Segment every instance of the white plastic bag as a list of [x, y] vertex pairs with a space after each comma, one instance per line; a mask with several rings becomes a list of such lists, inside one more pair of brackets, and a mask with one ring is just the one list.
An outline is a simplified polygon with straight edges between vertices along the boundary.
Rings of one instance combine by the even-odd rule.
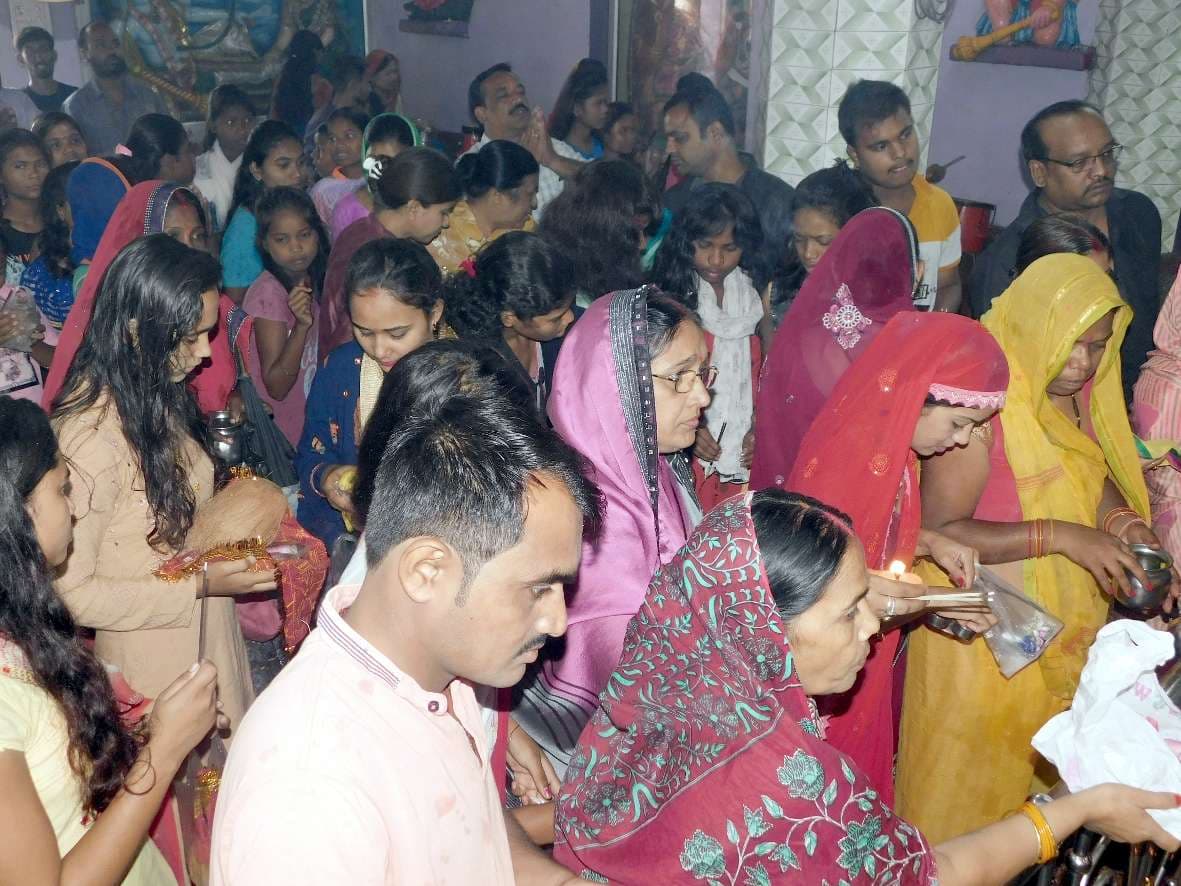
[[[1050, 719], [1033, 738], [1033, 747], [1054, 765], [1072, 792], [1111, 782], [1153, 791], [1181, 793], [1181, 713], [1161, 688], [1154, 670], [1174, 656], [1174, 636], [1134, 620], [1119, 620], [1101, 628], [1091, 649], [1071, 709]], [[1181, 809], [1150, 810], [1151, 816], [1175, 837], [1181, 838]]]

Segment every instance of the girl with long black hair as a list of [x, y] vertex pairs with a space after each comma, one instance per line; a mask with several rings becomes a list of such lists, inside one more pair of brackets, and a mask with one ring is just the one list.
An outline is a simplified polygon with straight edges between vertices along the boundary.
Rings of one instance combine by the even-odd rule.
[[39, 255], [25, 269], [21, 277], [21, 285], [32, 293], [39, 310], [54, 328], [60, 329], [65, 320], [74, 301], [73, 274], [76, 266], [71, 257], [71, 227], [66, 194], [66, 185], [69, 175], [80, 163], [72, 161], [56, 167], [49, 172], [43, 184], [40, 199], [40, 209], [43, 227], [39, 237]]
[[200, 574], [170, 583], [154, 576], [156, 569], [183, 549], [198, 509], [214, 492], [214, 466], [206, 447], [204, 426], [186, 381], [190, 373], [210, 355], [209, 334], [218, 322], [217, 261], [161, 233], [137, 239], [120, 252], [105, 274], [88, 331], [54, 404], [53, 417], [62, 449], [76, 471], [72, 495], [77, 516], [73, 550], [58, 581], [58, 590], [80, 624], [96, 630], [95, 651], [105, 660], [119, 666], [134, 689], [154, 697], [174, 675], [196, 659], [203, 622], [206, 656], [218, 667], [221, 699], [232, 724], [238, 723], [253, 695], [246, 650], [234, 611], [233, 596], [276, 590], [273, 573], [250, 571], [250, 560], [210, 564], [204, 590]]
[[4, 826], [0, 828], [0, 884], [85, 882], [142, 886], [173, 881], [173, 876], [155, 845], [144, 841], [173, 776], [189, 751], [215, 725], [217, 674], [212, 664], [191, 665], [158, 696], [152, 712], [138, 733], [132, 734], [122, 725], [119, 708], [102, 662], [77, 638], [76, 623], [53, 587], [53, 572], [67, 557], [71, 542], [73, 513], [71, 472], [44, 413], [35, 403], [0, 397], [0, 794], [4, 799]]
[[585, 58], [578, 63], [568, 76], [556, 101], [550, 122], [550, 135], [574, 148], [586, 160], [600, 159], [604, 154], [602, 134], [609, 112], [609, 82], [606, 67], [598, 60]]
[[293, 131], [302, 135], [315, 111], [313, 98], [317, 80], [324, 81], [316, 74], [324, 48], [319, 36], [312, 31], [299, 30], [293, 36], [287, 50], [287, 57], [276, 80], [270, 108], [270, 119], [285, 122]]
[[299, 187], [301, 180], [302, 146], [294, 131], [284, 123], [270, 120], [261, 122], [252, 132], [242, 156], [233, 191], [233, 196], [222, 241], [220, 258], [223, 270], [223, 282], [226, 292], [239, 305], [248, 287], [264, 272], [264, 265], [256, 244], [257, 226], [254, 210], [257, 200], [268, 189], [281, 186]]
[[700, 316], [713, 363], [719, 370], [712, 400], [696, 435], [694, 468], [698, 497], [706, 509], [741, 490], [748, 479], [754, 444], [754, 395], [764, 350], [760, 332], [769, 337], [766, 304], [766, 274], [759, 259], [762, 236], [758, 215], [751, 200], [734, 185], [712, 182], [695, 189], [687, 204], [677, 213], [656, 257], [652, 272], [655, 283]]
[[221, 231], [228, 221], [235, 183], [256, 114], [252, 101], [240, 87], [234, 84], [220, 84], [210, 94], [203, 151], [196, 159], [194, 185], [208, 202], [213, 217], [211, 227], [216, 231]]
[[186, 130], [180, 122], [167, 114], [151, 113], [139, 117], [133, 125], [125, 144], [135, 167], [135, 177], [137, 181], [162, 180], [184, 185], [192, 184], [196, 171], [194, 151]]
[[513, 359], [512, 364], [531, 384], [535, 392], [534, 404], [543, 415], [563, 337], [575, 318], [575, 291], [566, 258], [537, 234], [521, 231], [510, 231], [485, 247], [475, 256], [471, 274], [460, 272], [450, 277], [444, 290], [445, 320], [460, 338], [486, 342]]

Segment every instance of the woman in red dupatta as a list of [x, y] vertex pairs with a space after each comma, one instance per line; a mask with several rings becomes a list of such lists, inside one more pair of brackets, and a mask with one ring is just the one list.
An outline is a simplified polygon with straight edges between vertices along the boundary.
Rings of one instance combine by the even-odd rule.
[[[812, 499], [777, 489], [731, 498], [708, 514], [676, 556], [654, 576], [642, 606], [629, 625], [622, 658], [581, 737], [557, 801], [555, 858], [590, 882], [617, 884], [850, 884], [885, 883], [924, 886], [1006, 882], [1035, 861], [1040, 845], [1030, 819], [1020, 814], [933, 848], [915, 828], [896, 816], [857, 765], [826, 741], [812, 696], [851, 684], [879, 622], [869, 609], [867, 563], [845, 516]], [[1084, 823], [1124, 840], [1152, 839], [1177, 845], [1143, 810], [1175, 806], [1173, 795], [1105, 785], [1041, 807], [1056, 840], [1062, 840]]]
[[[804, 440], [787, 486], [794, 491], [821, 498], [849, 515], [864, 546], [868, 568], [882, 570], [897, 560], [909, 568], [915, 557], [931, 557], [962, 583], [971, 576], [975, 552], [920, 527], [917, 458], [967, 444], [972, 429], [1003, 405], [1008, 379], [1007, 361], [992, 336], [979, 323], [956, 315], [907, 312], [893, 318], [838, 383]], [[826, 699], [826, 713], [831, 714], [829, 740], [856, 761], [888, 803], [892, 802], [896, 720], [894, 665], [901, 633], [888, 629], [877, 641], [859, 681], [852, 691]]]
[[[122, 249], [141, 236], [154, 233], [168, 233], [191, 247], [205, 251], [209, 251], [207, 219], [201, 201], [192, 190], [177, 184], [153, 180], [133, 186], [120, 201], [104, 230], [85, 278], [63, 327], [44, 389], [42, 404], [48, 411], [57, 396], [89, 326], [95, 303], [107, 268]], [[233, 303], [223, 295], [220, 302], [218, 333], [210, 338], [212, 353], [210, 360], [194, 374], [190, 382], [203, 412], [225, 409], [230, 394], [236, 385], [237, 373], [229, 344], [228, 319]], [[180, 204], [190, 206], [196, 211], [197, 225], [175, 226], [169, 218], [170, 210]], [[249, 341], [250, 325], [244, 322], [238, 333], [240, 342]]]
[[913, 226], [903, 215], [887, 207], [872, 207], [857, 214], [842, 229], [804, 283], [781, 324], [764, 367], [756, 399], [755, 451], [750, 476], [750, 488], [784, 487], [806, 432], [841, 376], [865, 350], [895, 314], [913, 309], [913, 293], [922, 276]]

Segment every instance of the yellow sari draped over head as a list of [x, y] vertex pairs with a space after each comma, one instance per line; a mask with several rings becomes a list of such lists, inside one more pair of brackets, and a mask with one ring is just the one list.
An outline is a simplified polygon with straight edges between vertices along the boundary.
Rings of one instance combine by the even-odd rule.
[[[1022, 573], [1022, 590], [1062, 620], [1064, 629], [1037, 662], [1006, 680], [982, 639], [966, 645], [922, 627], [910, 636], [901, 737], [897, 765], [897, 810], [934, 844], [985, 825], [1014, 810], [1032, 790], [1045, 790], [1057, 780], [1056, 771], [1031, 748], [1031, 738], [1049, 718], [1069, 707], [1095, 633], [1107, 620], [1110, 602], [1089, 572], [1059, 554], [996, 567], [1002, 574]], [[1000, 414], [1005, 458], [1013, 474], [1022, 521], [1047, 518], [1095, 527], [1105, 480], [1109, 475], [1135, 510], [1148, 517], [1148, 500], [1123, 399], [1119, 351], [1132, 314], [1109, 277], [1086, 256], [1058, 254], [1034, 262], [993, 305], [982, 321], [1004, 350], [1011, 370], [1006, 403]], [[1115, 311], [1112, 337], [1090, 386], [1089, 412], [1098, 444], [1051, 402], [1045, 389], [1062, 370], [1077, 339], [1106, 314]], [[920, 572], [931, 584], [950, 584], [933, 566]], [[1015, 492], [1011, 486], [988, 490], [1006, 498]], [[988, 482], [1009, 483], [1007, 475]]]
[[[1123, 397], [1119, 353], [1133, 311], [1121, 298], [1113, 281], [1089, 257], [1058, 253], [1036, 261], [995, 302], [982, 321], [1004, 349], [1011, 371], [1007, 404], [1001, 415], [1006, 457], [1016, 479], [1023, 520], [1051, 519], [1094, 527], [1105, 480], [1109, 475], [1133, 509], [1150, 522], [1149, 499]], [[1095, 633], [1107, 618], [1110, 602], [1089, 572], [1060, 554], [1024, 561], [1025, 593], [1066, 622], [1066, 627], [1038, 661], [1049, 692], [1060, 698], [1071, 700]], [[1094, 324], [1114, 310], [1113, 333], [1090, 387], [1090, 415], [1098, 444], [1051, 402], [1045, 389], [1064, 367], [1076, 340]]]

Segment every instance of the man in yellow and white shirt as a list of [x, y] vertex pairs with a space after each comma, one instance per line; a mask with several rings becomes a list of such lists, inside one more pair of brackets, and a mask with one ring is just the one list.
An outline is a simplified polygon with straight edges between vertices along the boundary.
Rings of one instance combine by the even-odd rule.
[[915, 307], [921, 310], [959, 312], [962, 295], [958, 269], [961, 257], [960, 228], [957, 210], [951, 197], [942, 189], [926, 181], [918, 166], [921, 151], [908, 98], [900, 88], [889, 82], [862, 80], [849, 87], [839, 105], [838, 124], [846, 143], [850, 160], [872, 187], [881, 204], [906, 214], [916, 229], [920, 256], [925, 266], [923, 278], [915, 294]]

